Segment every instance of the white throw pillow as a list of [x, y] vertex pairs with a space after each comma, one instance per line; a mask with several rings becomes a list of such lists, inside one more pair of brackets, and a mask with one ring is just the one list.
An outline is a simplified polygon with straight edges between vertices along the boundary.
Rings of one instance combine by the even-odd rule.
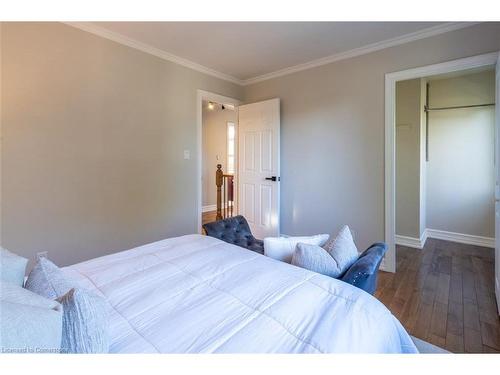
[[268, 237], [264, 239], [264, 253], [265, 255], [274, 259], [290, 263], [297, 244], [299, 243], [303, 243], [320, 246], [324, 245], [329, 239], [329, 234], [318, 234], [320, 235], [295, 237]]
[[42, 297], [16, 284], [7, 282], [0, 282], [0, 352], [6, 353], [27, 352], [42, 353], [46, 352], [50, 353], [59, 352], [61, 344], [62, 332], [62, 324], [63, 308], [58, 302]]
[[6, 282], [10, 282], [23, 287], [25, 273], [28, 259], [19, 256], [1, 247], [0, 248], [0, 280]]
[[335, 238], [328, 241], [323, 247], [326, 251], [330, 254], [337, 264], [338, 270], [338, 276], [342, 275], [358, 258], [359, 254], [354, 242], [351, 232], [348, 226], [346, 224], [339, 232]]

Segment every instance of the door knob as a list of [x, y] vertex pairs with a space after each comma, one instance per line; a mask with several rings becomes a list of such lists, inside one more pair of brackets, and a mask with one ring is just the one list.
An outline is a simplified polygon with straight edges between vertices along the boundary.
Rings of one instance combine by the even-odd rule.
[[271, 177], [266, 177], [265, 180], [276, 181], [280, 181], [280, 177], [273, 176]]

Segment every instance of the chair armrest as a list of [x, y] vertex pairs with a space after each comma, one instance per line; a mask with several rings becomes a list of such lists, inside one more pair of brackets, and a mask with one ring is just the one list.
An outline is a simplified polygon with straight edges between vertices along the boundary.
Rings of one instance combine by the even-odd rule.
[[362, 253], [358, 259], [346, 272], [341, 278], [341, 280], [362, 289], [373, 295], [376, 289], [377, 277], [377, 273], [381, 262], [387, 250], [387, 246], [382, 243], [375, 243]]

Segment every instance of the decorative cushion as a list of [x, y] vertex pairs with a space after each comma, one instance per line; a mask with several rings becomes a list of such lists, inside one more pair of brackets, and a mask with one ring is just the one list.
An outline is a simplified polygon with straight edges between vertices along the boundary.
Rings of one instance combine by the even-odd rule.
[[61, 345], [61, 336], [62, 312], [60, 311], [40, 307], [14, 303], [6, 301], [0, 301], [2, 314], [0, 346], [3, 353], [59, 353]]
[[339, 277], [338, 267], [336, 262], [329, 253], [320, 246], [302, 243], [298, 243], [290, 264], [315, 272], [335, 278]]
[[358, 258], [359, 254], [354, 242], [351, 232], [348, 226], [346, 224], [339, 232], [335, 238], [330, 240], [324, 245], [324, 249], [330, 254], [335, 261], [337, 265], [337, 272], [339, 276], [343, 274]]
[[45, 257], [40, 257], [35, 266], [31, 271], [26, 282], [26, 288], [46, 298], [55, 299], [67, 293], [72, 288], [78, 286], [76, 281], [68, 279], [61, 269]]
[[56, 301], [51, 299], [45, 298], [31, 291], [21, 287], [15, 284], [7, 282], [0, 282], [0, 300], [15, 303], [44, 308], [57, 310], [62, 312], [62, 308], [60, 304]]
[[0, 327], [0, 350], [4, 353], [58, 353], [60, 350], [62, 334], [62, 307], [58, 302], [44, 298], [17, 285], [12, 283], [2, 282], [0, 286], [1, 290], [0, 297], [0, 308], [1, 312]]
[[57, 299], [63, 305], [63, 330], [61, 350], [66, 353], [108, 353], [109, 349], [108, 324], [105, 300], [95, 293], [78, 288], [71, 290], [63, 296]]
[[0, 247], [0, 277], [1, 281], [10, 282], [15, 284], [19, 286], [22, 286], [24, 282], [24, 278], [28, 261], [28, 259], [19, 256], [5, 249]]
[[269, 237], [264, 239], [264, 253], [265, 255], [274, 259], [290, 263], [297, 244], [300, 243], [310, 244], [320, 246], [324, 245], [328, 241], [329, 235], [327, 234], [321, 234], [313, 236], [291, 237]]

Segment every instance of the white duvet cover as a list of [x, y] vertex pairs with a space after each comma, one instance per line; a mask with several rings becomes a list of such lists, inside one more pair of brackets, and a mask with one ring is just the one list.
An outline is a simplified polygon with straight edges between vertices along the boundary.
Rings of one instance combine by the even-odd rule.
[[111, 344], [110, 352], [121, 353], [257, 353], [321, 353], [344, 352], [394, 353], [417, 352], [414, 344], [399, 322], [378, 300], [361, 290], [343, 282], [280, 262], [207, 236], [188, 235], [157, 242], [126, 251], [95, 259], [64, 268], [65, 272], [78, 279], [84, 286], [95, 290], [106, 298], [109, 307]]

